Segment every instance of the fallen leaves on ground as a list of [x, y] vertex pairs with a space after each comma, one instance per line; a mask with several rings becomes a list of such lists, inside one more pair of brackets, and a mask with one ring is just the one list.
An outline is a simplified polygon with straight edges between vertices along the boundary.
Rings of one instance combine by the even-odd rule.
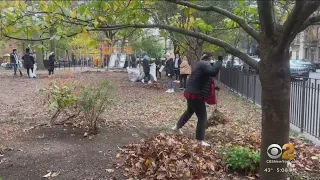
[[294, 144], [295, 152], [295, 156], [294, 160], [290, 163], [290, 167], [294, 170], [307, 171], [317, 172], [320, 173], [320, 147], [318, 146], [313, 146], [304, 142], [301, 140], [297, 138], [290, 138], [290, 143]]
[[53, 172], [49, 171], [48, 173], [43, 176], [43, 178], [50, 178], [48, 179], [55, 177], [56, 177], [61, 173], [59, 172]]
[[219, 164], [220, 160], [215, 151], [211, 148], [207, 148], [200, 146], [198, 142], [183, 136], [174, 135], [161, 134], [140, 144], [131, 144], [123, 148], [121, 151], [125, 159], [124, 165], [127, 177], [134, 177], [150, 179], [172, 179], [181, 178], [198, 179], [209, 175], [213, 176], [223, 171], [223, 167]]
[[[39, 89], [47, 86], [51, 80], [57, 80], [63, 82], [75, 81], [85, 83], [89, 81], [97, 81], [108, 80], [116, 85], [119, 89], [120, 98], [118, 103], [107, 111], [104, 115], [104, 120], [108, 126], [116, 128], [120, 126], [127, 127], [137, 127], [141, 126], [149, 128], [153, 130], [160, 127], [166, 130], [174, 124], [186, 108], [186, 103], [182, 91], [178, 91], [172, 94], [163, 93], [166, 89], [166, 82], [165, 78], [155, 83], [150, 84], [134, 83], [129, 81], [126, 72], [101, 72], [69, 73], [57, 72], [56, 77], [48, 80], [47, 75], [41, 75], [36, 80], [32, 80], [25, 78], [15, 78], [11, 77], [11, 72], [7, 74], [0, 74], [3, 86], [0, 87], [1, 91], [7, 93], [0, 95], [0, 115], [1, 113], [0, 121], [2, 125], [0, 128], [0, 142], [9, 137], [17, 131], [24, 129], [29, 129], [28, 126], [34, 126], [39, 123], [47, 122], [48, 118], [48, 107], [43, 105], [41, 99], [43, 99], [39, 93]], [[230, 120], [226, 124], [208, 128], [206, 138], [214, 147], [216, 151], [227, 146], [235, 145], [248, 146], [256, 150], [260, 150], [261, 139], [260, 135], [261, 131], [261, 109], [252, 104], [244, 100], [240, 97], [220, 86], [221, 90], [218, 95], [219, 111]], [[319, 147], [310, 146], [297, 138], [289, 140], [294, 144], [295, 148], [296, 157], [291, 166], [297, 170], [310, 171], [319, 171]], [[190, 136], [194, 135], [196, 123], [194, 116], [186, 125], [183, 131]], [[143, 156], [145, 162], [141, 162], [141, 166], [146, 167], [148, 171], [143, 169], [142, 174], [150, 171], [153, 167], [154, 160]], [[193, 141], [185, 137], [180, 137], [179, 141], [192, 144]], [[139, 150], [138, 145], [132, 145], [132, 150]], [[208, 115], [215, 109], [208, 107]], [[172, 137], [176, 141], [178, 137]], [[164, 145], [158, 147], [165, 148]], [[119, 156], [120, 160], [124, 156]]]

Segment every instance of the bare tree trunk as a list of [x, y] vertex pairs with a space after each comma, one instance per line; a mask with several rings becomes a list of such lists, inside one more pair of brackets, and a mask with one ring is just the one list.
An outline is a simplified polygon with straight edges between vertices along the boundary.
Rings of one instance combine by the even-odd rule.
[[[45, 69], [43, 61], [43, 57], [42, 50], [41, 48], [36, 48], [35, 52], [36, 56], [37, 69], [42, 70], [44, 70]], [[39, 39], [39, 33], [35, 31], [32, 33], [34, 33], [33, 37], [35, 38], [33, 39]], [[40, 41], [36, 41], [35, 44], [40, 45], [41, 43]]]
[[[261, 148], [260, 179], [263, 180], [282, 180], [287, 178], [287, 173], [284, 173], [285, 168], [287, 167], [287, 163], [268, 163], [267, 160], [273, 160], [268, 155], [268, 147], [272, 144], [278, 144], [282, 148], [283, 145], [289, 142], [290, 115], [290, 98], [291, 82], [289, 62], [289, 52], [288, 48], [281, 54], [272, 54], [274, 48], [262, 47], [261, 52], [262, 59], [259, 65], [259, 74], [262, 86], [262, 131]], [[281, 160], [281, 156], [280, 158], [277, 160]]]

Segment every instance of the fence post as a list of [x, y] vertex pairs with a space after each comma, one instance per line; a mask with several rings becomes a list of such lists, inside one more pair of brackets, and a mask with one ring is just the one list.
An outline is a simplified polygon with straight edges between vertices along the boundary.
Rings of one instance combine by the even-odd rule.
[[303, 84], [302, 89], [303, 87], [302, 92], [302, 99], [301, 114], [301, 123], [300, 132], [303, 133], [305, 117], [304, 118], [305, 114], [305, 107], [306, 91], [306, 82], [307, 81], [303, 80]]
[[256, 98], [255, 100], [256, 96], [256, 75], [253, 75], [254, 79], [253, 77], [254, 83], [253, 87], [254, 85], [253, 94], [253, 101], [254, 105], [256, 102]]
[[247, 83], [246, 94], [246, 98], [249, 99], [249, 78], [250, 74], [247, 74]]

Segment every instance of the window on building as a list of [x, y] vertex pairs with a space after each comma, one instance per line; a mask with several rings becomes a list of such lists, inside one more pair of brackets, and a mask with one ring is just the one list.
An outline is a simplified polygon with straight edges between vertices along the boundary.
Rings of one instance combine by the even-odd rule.
[[305, 48], [304, 58], [307, 59], [308, 59], [308, 48]]
[[296, 51], [296, 59], [299, 59], [299, 51]]

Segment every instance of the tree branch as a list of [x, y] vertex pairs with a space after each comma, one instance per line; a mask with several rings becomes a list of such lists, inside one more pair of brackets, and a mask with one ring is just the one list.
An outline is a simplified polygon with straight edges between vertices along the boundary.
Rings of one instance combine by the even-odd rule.
[[[41, 41], [50, 40], [51, 37], [38, 39], [27, 39], [15, 37], [9, 36], [10, 35], [3, 34], [2, 36], [6, 37], [6, 38], [18, 40], [25, 41], [34, 41], [32, 42]], [[79, 33], [72, 33], [74, 34], [67, 35], [67, 37], [71, 37], [76, 35]]]
[[303, 31], [308, 27], [312, 25], [315, 25], [320, 22], [320, 15], [317, 16], [309, 17], [303, 24], [300, 29], [299, 32], [302, 32]]
[[260, 18], [261, 31], [268, 37], [272, 37], [275, 33], [276, 28], [275, 24], [274, 11], [274, 7], [273, 0], [267, 0], [269, 1], [263, 0], [258, 0], [257, 5], [258, 3], [259, 20]]
[[[250, 66], [257, 70], [258, 69], [258, 65], [257, 61], [256, 61], [245, 53], [242, 52], [236, 48], [225, 42], [216, 38], [214, 38], [203, 33], [190, 31], [183, 28], [179, 28], [166, 25], [156, 24], [132, 24], [130, 25], [119, 25], [115, 28], [121, 29], [126, 28], [155, 28], [164, 29], [169, 31], [173, 31], [182, 34], [201, 39], [208, 42], [216, 45], [222, 48], [227, 52], [225, 53], [229, 53], [241, 59], [245, 62]], [[110, 26], [100, 26], [101, 30], [105, 28], [113, 28]]]
[[292, 12], [289, 16], [285, 23], [283, 24], [284, 28], [281, 39], [280, 40], [279, 47], [278, 45], [277, 51], [279, 51], [281, 47], [282, 49], [288, 41], [289, 37], [291, 34], [293, 28], [302, 9], [306, 2], [304, 1], [302, 1], [296, 0], [295, 5]]
[[242, 28], [255, 39], [259, 42], [260, 41], [260, 37], [258, 32], [248, 24], [245, 20], [238, 16], [228, 11], [218, 7], [212, 6], [202, 6], [198, 5], [182, 0], [166, 0], [164, 1], [170, 2], [181, 5], [185, 6], [201, 11], [212, 11], [220, 14], [225, 16], [239, 24], [240, 27]]
[[296, 4], [294, 8], [292, 13], [287, 20], [284, 25], [285, 26], [284, 31], [280, 40], [280, 42], [276, 49], [278, 52], [285, 47], [291, 44], [291, 43], [299, 32], [301, 28], [305, 21], [309, 18], [311, 14], [317, 10], [320, 5], [320, 1], [302, 1], [296, 0]]

